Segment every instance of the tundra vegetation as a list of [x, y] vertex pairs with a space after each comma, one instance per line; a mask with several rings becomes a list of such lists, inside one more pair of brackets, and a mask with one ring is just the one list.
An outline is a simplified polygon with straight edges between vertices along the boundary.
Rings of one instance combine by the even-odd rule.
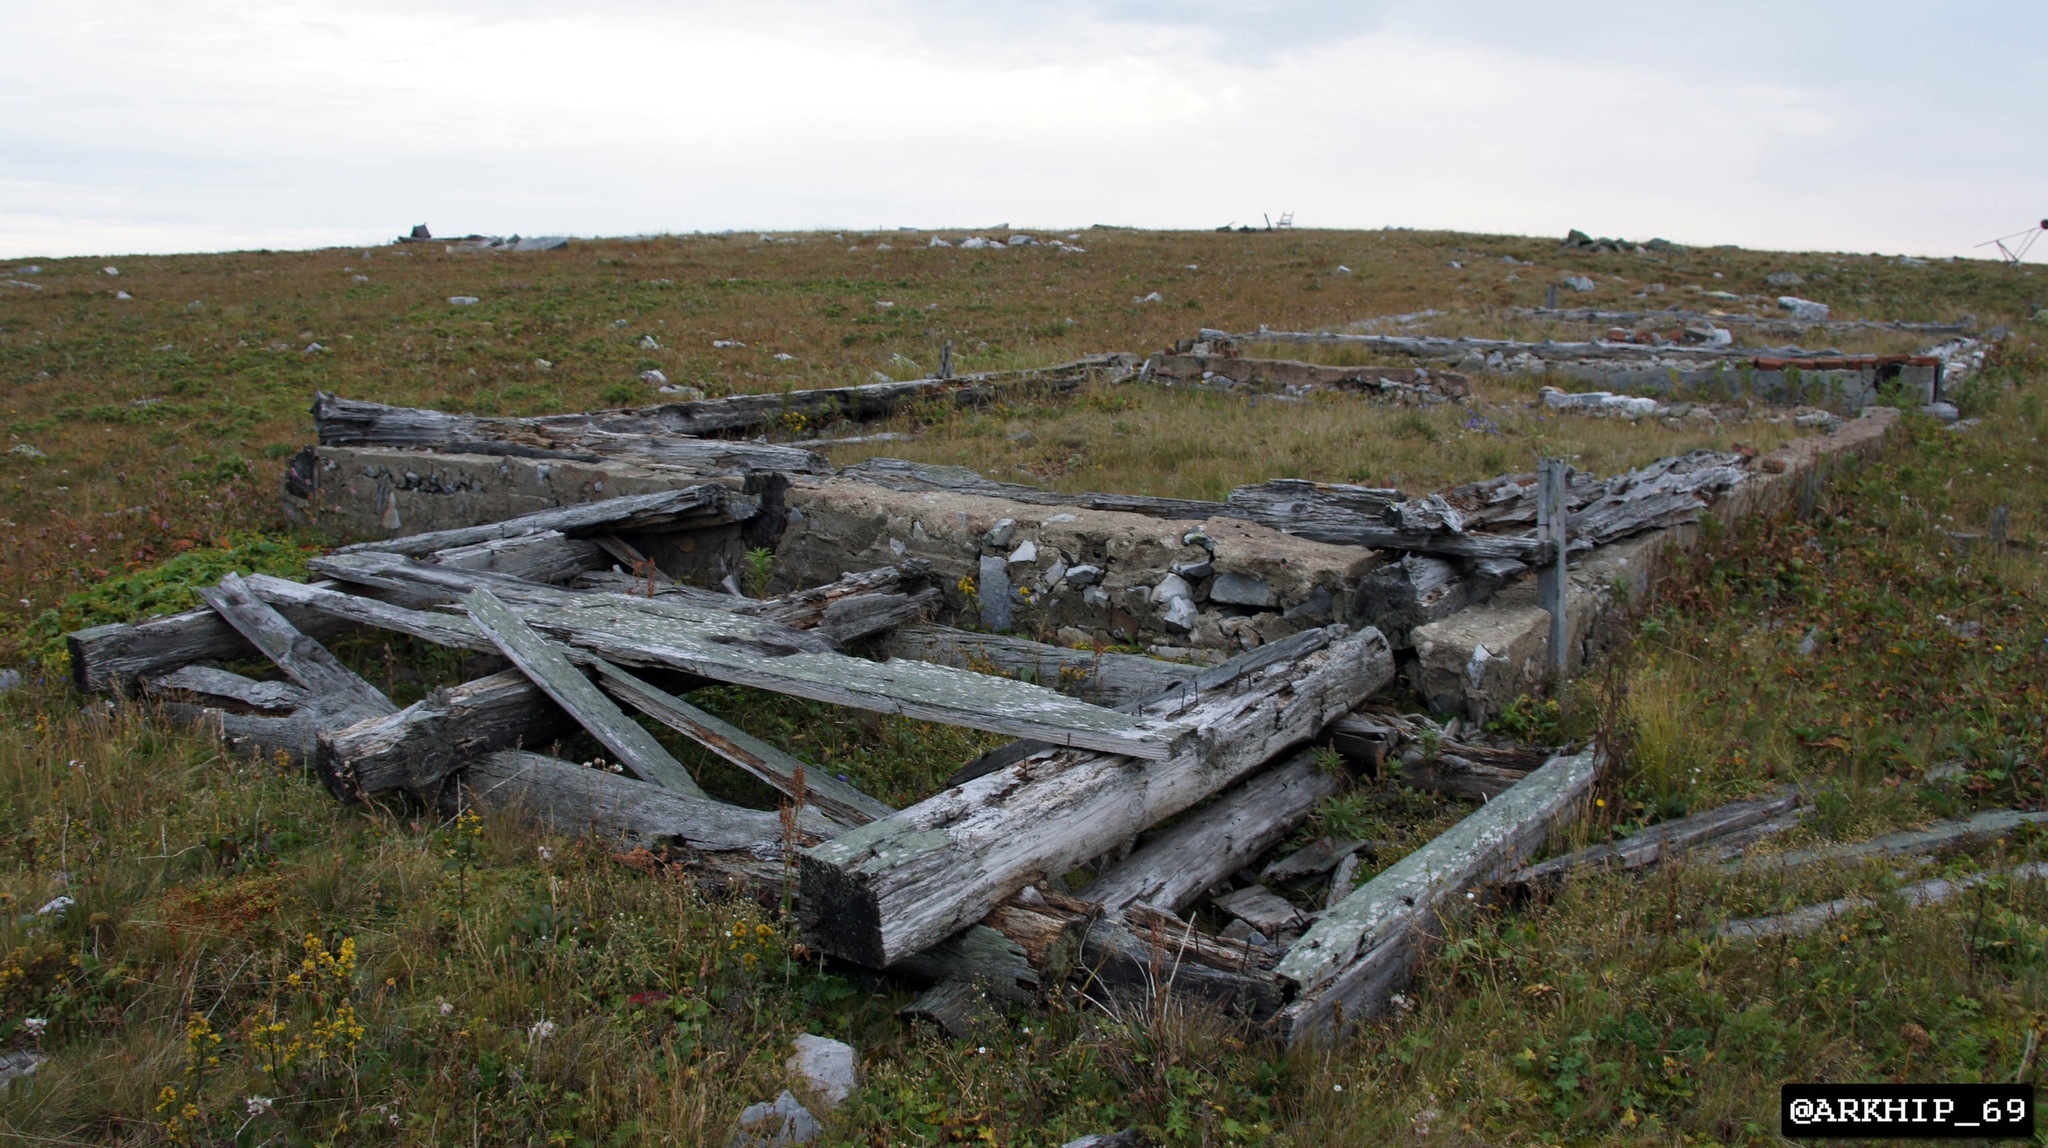
[[[1159, 233], [1099, 228], [1069, 234], [1085, 250], [927, 248], [928, 233], [676, 236], [513, 256], [422, 245], [306, 252], [44, 260], [0, 286], [3, 663], [21, 672], [0, 703], [0, 1045], [47, 1059], [0, 1088], [0, 1131], [27, 1144], [397, 1143], [672, 1144], [722, 1142], [741, 1107], [779, 1092], [790, 1038], [817, 1031], [860, 1048], [864, 1083], [828, 1125], [829, 1142], [1050, 1144], [1131, 1126], [1163, 1144], [1771, 1142], [1782, 1080], [2034, 1080], [2048, 1000], [2048, 888], [1993, 879], [1937, 906], [1908, 907], [1902, 884], [2048, 857], [2048, 844], [2021, 830], [1926, 863], [1730, 871], [1705, 863], [1574, 878], [1548, 903], [1483, 905], [1441, 921], [1442, 942], [1388, 1020], [1339, 1046], [1285, 1052], [1253, 1028], [1172, 995], [1016, 1011], [959, 1040], [897, 1018], [912, 992], [806, 951], [788, 909], [699, 891], [655, 854], [542, 831], [515, 819], [336, 801], [298, 769], [231, 754], [201, 733], [69, 691], [61, 633], [183, 608], [229, 570], [301, 576], [321, 541], [284, 529], [276, 508], [282, 460], [305, 441], [312, 392], [510, 416], [657, 401], [646, 370], [712, 395], [916, 377], [951, 343], [956, 372], [1039, 365], [1106, 350], [1152, 351], [1201, 327], [1306, 329], [1434, 309], [1414, 330], [1493, 335], [1587, 334], [1516, 314], [1567, 273], [1596, 281], [1572, 302], [1644, 310], [1718, 291], [1775, 297], [1764, 275], [1794, 269], [1835, 315], [2011, 326], [1983, 377], [1953, 399], [1980, 424], [1959, 433], [1912, 413], [1877, 457], [1836, 473], [1810, 512], [1715, 525], [1635, 611], [1630, 641], [1554, 699], [1529, 699], [1498, 720], [1537, 744], [1602, 734], [1615, 760], [1578, 842], [1603, 840], [1791, 783], [1806, 788], [1814, 815], [1768, 848], [1799, 848], [2048, 799], [2048, 627], [2040, 543], [2048, 533], [2048, 374], [2032, 267], [1714, 248], [1645, 255], [1560, 249], [1553, 240], [1418, 232]], [[1792, 429], [1756, 418], [1708, 432], [1545, 414], [1528, 381], [1480, 379], [1473, 409], [1250, 401], [1242, 395], [1102, 386], [977, 410], [904, 412], [888, 428], [921, 438], [835, 450], [965, 463], [1006, 481], [1199, 498], [1282, 475], [1429, 489], [1567, 454], [1603, 474], [1696, 445], [1776, 446]], [[1000, 738], [725, 686], [690, 695], [702, 707], [897, 804], [917, 799]], [[1360, 878], [1425, 841], [1466, 806], [1355, 779], [1301, 833], [1387, 841]], [[401, 705], [463, 675], [456, 655], [381, 637], [338, 643], [336, 653]], [[1808, 936], [1719, 938], [1715, 925], [1853, 894], [1872, 902]], [[710, 791], [773, 803], [746, 774], [649, 725]], [[1895, 333], [1829, 339], [1849, 350], [1906, 350]], [[1982, 545], [1997, 506], [2014, 547]], [[573, 738], [558, 754], [585, 761], [602, 750]], [[778, 440], [830, 435], [833, 427], [787, 426]]]

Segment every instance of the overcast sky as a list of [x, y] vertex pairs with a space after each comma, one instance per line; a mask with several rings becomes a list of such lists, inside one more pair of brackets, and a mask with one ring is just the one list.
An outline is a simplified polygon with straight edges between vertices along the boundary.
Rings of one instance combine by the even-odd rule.
[[1134, 225], [1205, 228], [1291, 210], [1300, 226], [1448, 228], [1560, 235], [1572, 226], [1600, 235], [1767, 247], [1980, 255], [1973, 245], [2048, 217], [2048, 4], [1725, 0], [1717, 4], [1183, 0], [643, 2], [639, 0], [353, 0], [349, 3], [176, 0], [0, 0], [0, 257], [371, 244], [424, 221], [438, 233], [617, 235], [725, 229]]

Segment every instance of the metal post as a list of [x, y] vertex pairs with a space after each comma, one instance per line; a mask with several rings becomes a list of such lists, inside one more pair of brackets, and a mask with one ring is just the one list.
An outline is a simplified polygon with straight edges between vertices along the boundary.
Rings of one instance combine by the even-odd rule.
[[1569, 674], [1567, 608], [1569, 587], [1567, 572], [1567, 525], [1566, 480], [1568, 468], [1564, 459], [1546, 458], [1541, 461], [1538, 482], [1538, 538], [1551, 545], [1552, 555], [1539, 571], [1539, 593], [1542, 606], [1550, 615], [1549, 662], [1553, 683], [1561, 684]]

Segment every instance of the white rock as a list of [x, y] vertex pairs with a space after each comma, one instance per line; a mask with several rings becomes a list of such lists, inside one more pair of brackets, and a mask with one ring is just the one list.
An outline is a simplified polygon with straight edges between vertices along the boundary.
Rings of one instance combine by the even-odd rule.
[[1035, 563], [1038, 557], [1037, 548], [1033, 540], [1025, 539], [1017, 546], [1008, 558], [1009, 563]]
[[649, 334], [643, 336], [638, 345], [642, 349], [653, 350], [660, 349], [660, 345], [657, 339], [653, 335]]
[[1924, 405], [1920, 408], [1921, 412], [1932, 416], [1946, 423], [1952, 423], [1957, 421], [1959, 417], [1959, 409], [1954, 405], [1947, 402], [1936, 402]]
[[362, 284], [370, 282], [369, 276], [361, 274], [352, 275], [352, 281], [356, 283]]
[[778, 1148], [782, 1146], [811, 1144], [823, 1134], [820, 1122], [786, 1089], [771, 1103], [758, 1103], [743, 1110], [736, 1129], [729, 1143], [729, 1148]]
[[551, 361], [544, 358], [535, 358], [532, 364], [537, 370], [544, 371], [551, 371], [553, 364]]
[[672, 384], [658, 388], [658, 393], [683, 401], [693, 401], [702, 400], [705, 396], [702, 389], [692, 386]]
[[41, 906], [36, 912], [36, 916], [47, 916], [60, 915], [74, 906], [76, 902], [73, 898], [67, 895], [60, 895]]
[[1596, 283], [1589, 277], [1580, 275], [1566, 276], [1561, 283], [1576, 292], [1590, 292], [1596, 289]]
[[48, 457], [45, 453], [28, 443], [21, 443], [8, 450], [7, 454], [20, 456], [31, 459], [40, 459]]
[[1138, 304], [1151, 303], [1163, 303], [1164, 299], [1160, 292], [1155, 290], [1144, 296], [1133, 297], [1133, 302]]
[[849, 1045], [837, 1040], [810, 1034], [801, 1034], [794, 1039], [794, 1053], [787, 1062], [788, 1070], [802, 1078], [812, 1094], [830, 1109], [842, 1104], [857, 1085], [855, 1050]]
[[949, 241], [937, 236], [933, 236], [928, 245], [930, 247], [952, 247], [953, 245]]
[[1013, 234], [1008, 238], [1007, 245], [1012, 248], [1040, 244], [1036, 238], [1027, 234]]
[[641, 381], [659, 386], [667, 384], [668, 380], [664, 372], [658, 369], [650, 369], [640, 373], [638, 377]]
[[1257, 608], [1271, 607], [1278, 602], [1277, 595], [1271, 586], [1261, 579], [1239, 574], [1226, 572], [1216, 576], [1210, 588], [1209, 595], [1211, 601]]
[[785, 362], [794, 360], [795, 356], [785, 352], [778, 352], [772, 357], [777, 361], [781, 361]]
[[1829, 317], [1830, 309], [1828, 305], [1789, 295], [1778, 297], [1777, 303], [1796, 318], [1811, 320], [1825, 320]]
[[1078, 587], [1085, 587], [1093, 585], [1101, 579], [1103, 572], [1099, 566], [1084, 564], [1071, 567], [1065, 573], [1065, 580], [1071, 585]]
[[1336, 269], [1337, 273], [1342, 274], [1353, 274], [1352, 269], [1345, 265], [1339, 265]]
[[731, 348], [742, 348], [747, 347], [745, 343], [739, 340], [733, 339], [715, 340], [711, 344], [714, 349]]
[[1004, 518], [996, 521], [984, 536], [984, 543], [993, 548], [1000, 548], [1008, 545], [1014, 535], [1016, 524], [1014, 519]]
[[958, 245], [961, 249], [981, 249], [989, 246], [989, 241], [981, 237], [969, 237], [962, 240]]
[[1107, 609], [1110, 604], [1110, 597], [1106, 589], [1099, 586], [1089, 586], [1083, 592], [1083, 601], [1085, 606], [1092, 609]]
[[470, 296], [459, 296], [448, 297], [447, 301], [450, 305], [457, 306], [471, 306], [476, 304], [480, 301], [478, 297]]
[[1040, 584], [1042, 588], [1050, 590], [1059, 584], [1061, 580], [1065, 578], [1068, 568], [1063, 558], [1056, 558], [1051, 566], [1040, 579]]
[[1197, 610], [1191, 598], [1173, 598], [1163, 613], [1162, 620], [1169, 629], [1184, 633], [1193, 629], [1197, 619]]
[[109, 276], [118, 277], [121, 273], [117, 267], [111, 266], [107, 266], [102, 269], [104, 274]]
[[124, 290], [117, 290], [114, 296], [115, 300], [132, 300], [132, 295]]
[[1192, 601], [1193, 593], [1192, 587], [1178, 575], [1169, 573], [1151, 590], [1151, 600], [1156, 603], [1179, 599]]

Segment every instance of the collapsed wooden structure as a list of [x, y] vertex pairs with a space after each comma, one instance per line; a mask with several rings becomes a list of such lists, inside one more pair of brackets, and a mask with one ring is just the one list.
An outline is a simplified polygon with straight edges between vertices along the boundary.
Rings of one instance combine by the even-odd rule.
[[[755, 428], [784, 410], [875, 414], [900, 401], [966, 401], [977, 381], [934, 381], [534, 419], [485, 419], [320, 397], [314, 412], [322, 444], [293, 461], [285, 496], [303, 515], [364, 538], [311, 563], [317, 582], [231, 576], [205, 594], [206, 609], [68, 636], [81, 690], [141, 694], [247, 748], [304, 762], [341, 798], [515, 807], [564, 829], [639, 841], [714, 884], [772, 897], [793, 888], [806, 941], [824, 953], [930, 982], [912, 1011], [956, 1028], [984, 1003], [1034, 1000], [1074, 977], [1096, 988], [1191, 992], [1242, 1011], [1292, 1040], [1326, 1038], [1383, 1010], [1456, 895], [1515, 875], [1526, 886], [1556, 878], [1520, 868], [1584, 806], [1601, 764], [1595, 749], [1549, 757], [1491, 746], [1370, 701], [1450, 633], [1429, 633], [1534, 583], [1533, 567], [1553, 567], [1552, 613], [1602, 592], [1570, 582], [1563, 560], [1631, 547], [1645, 578], [1659, 548], [1715, 503], [1752, 508], [1764, 487], [1811, 474], [1819, 447], [1772, 461], [1702, 451], [1602, 481], [1559, 472], [1540, 525], [1535, 476], [1508, 476], [1417, 498], [1398, 491], [1287, 480], [1242, 488], [1220, 503], [1042, 492], [955, 470], [880, 459], [838, 472], [810, 451], [692, 435]], [[684, 693], [719, 682], [1001, 734], [1015, 741], [964, 766], [945, 788], [901, 810], [690, 704]], [[1250, 868], [1344, 782], [1306, 750], [1328, 745], [1362, 771], [1485, 802], [1448, 833], [1352, 889], [1367, 842], [1318, 841], [1257, 871]], [[360, 627], [400, 634], [470, 654], [473, 677], [400, 709], [321, 644]], [[709, 795], [633, 714], [669, 728], [781, 794], [780, 810], [745, 808]], [[781, 594], [741, 594], [733, 559], [739, 547], [776, 549]], [[1061, 646], [1003, 633], [1017, 612], [1065, 598]], [[604, 746], [618, 773], [534, 753], [580, 728]], [[1179, 640], [1181, 660], [1100, 651], [1149, 638]], [[258, 681], [222, 668], [260, 655], [288, 680]], [[1493, 635], [1452, 657], [1480, 667], [1508, 652]], [[1205, 899], [1232, 927], [1214, 934], [1182, 915]], [[1106, 357], [1055, 378], [1133, 364]]]

